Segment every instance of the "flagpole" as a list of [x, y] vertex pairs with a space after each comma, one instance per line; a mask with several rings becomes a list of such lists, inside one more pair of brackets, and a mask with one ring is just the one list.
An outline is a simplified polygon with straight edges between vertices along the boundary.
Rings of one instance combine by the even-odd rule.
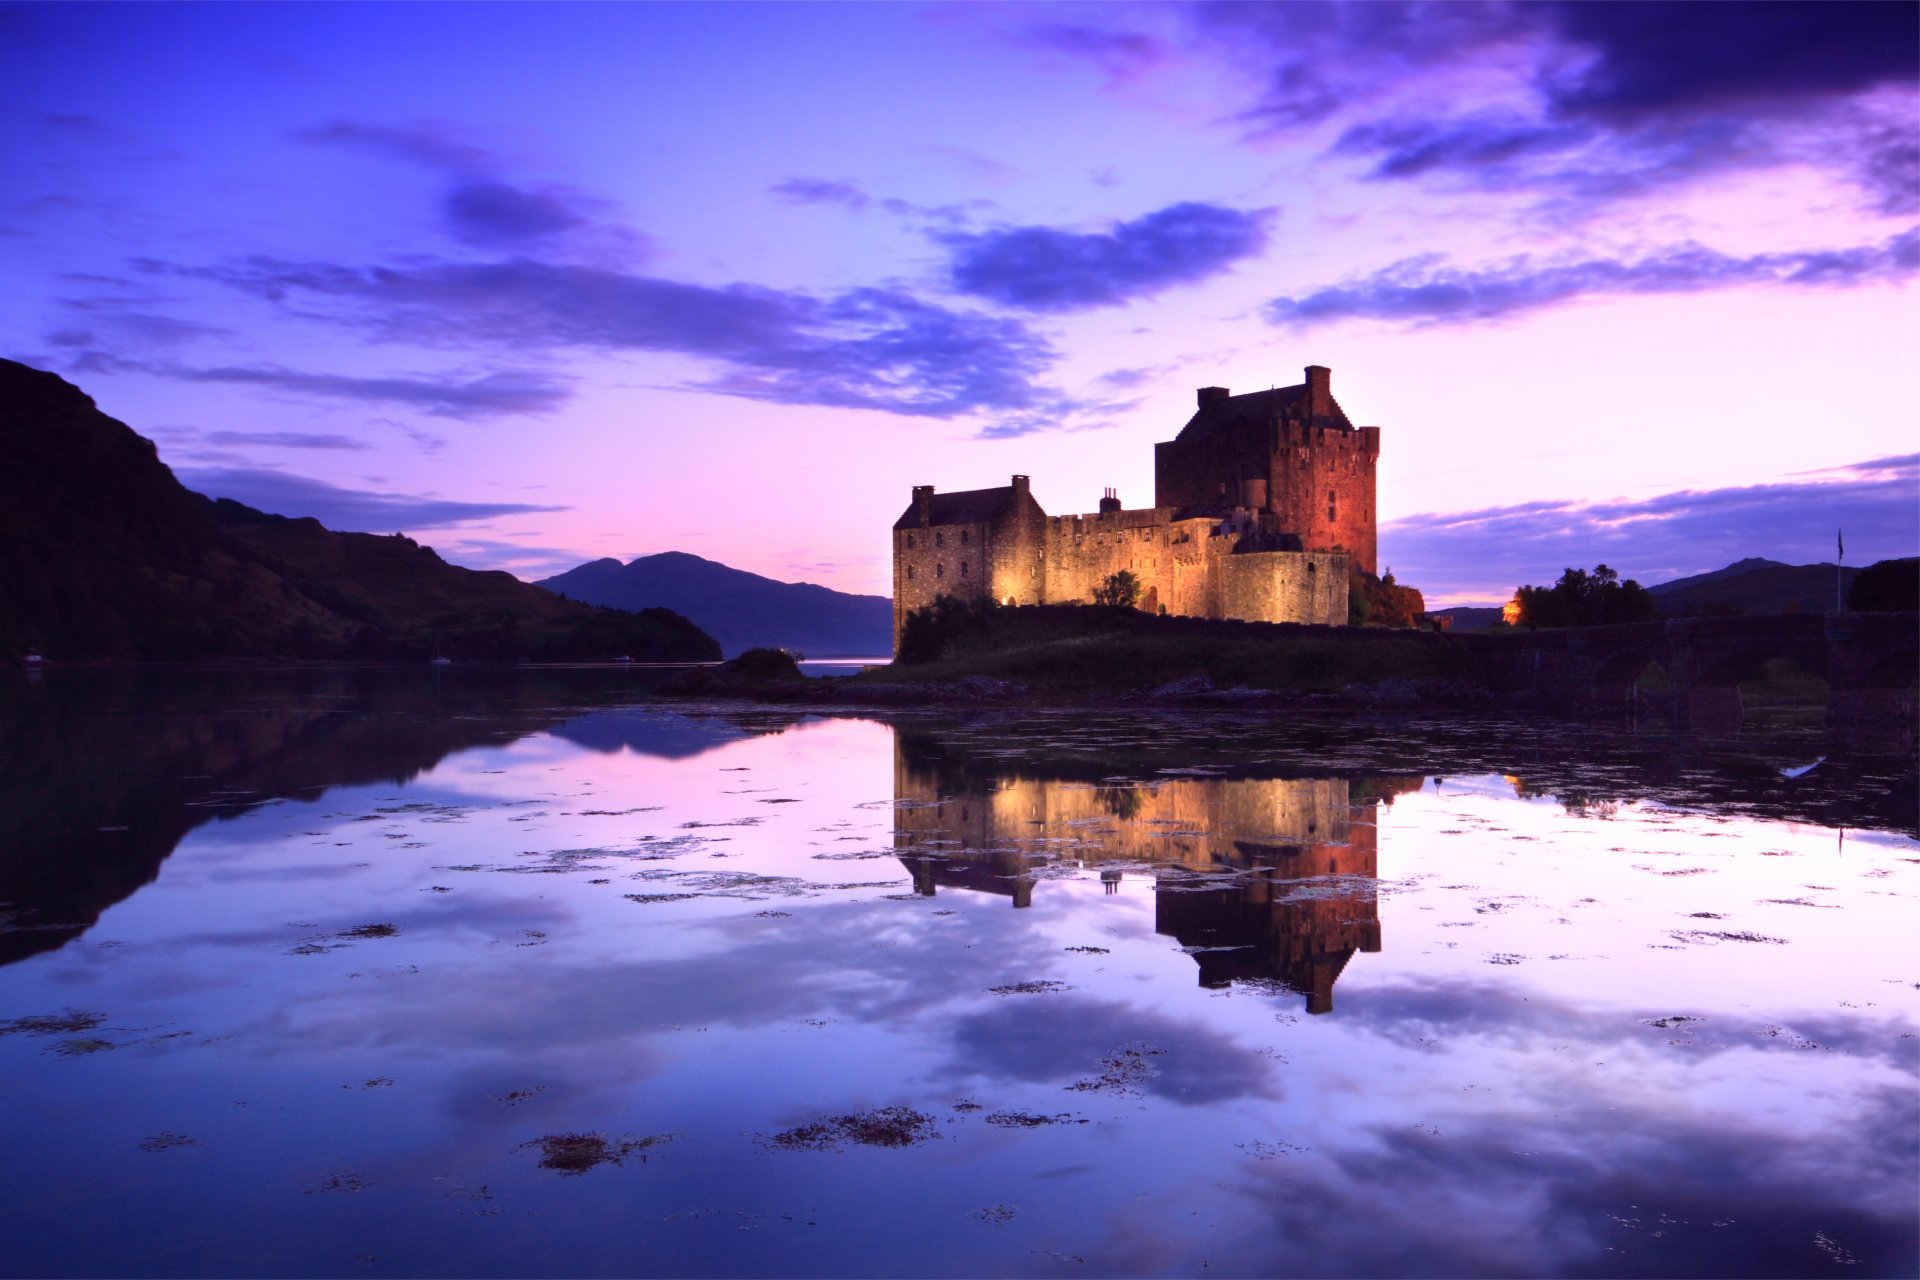
[[1843, 584], [1844, 538], [1842, 529], [1837, 529], [1836, 592], [1836, 615], [1844, 613]]

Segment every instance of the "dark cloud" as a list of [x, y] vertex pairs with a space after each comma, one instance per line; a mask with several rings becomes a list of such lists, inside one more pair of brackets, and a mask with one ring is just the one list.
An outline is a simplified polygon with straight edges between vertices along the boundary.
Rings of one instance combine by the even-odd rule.
[[1911, 86], [1920, 79], [1920, 6], [1876, 0], [1777, 0], [1610, 4], [1556, 0], [1533, 9], [1563, 41], [1591, 50], [1595, 59], [1572, 78], [1548, 85], [1552, 103], [1563, 114], [1628, 122], [1680, 112], [1734, 108], [1771, 114], [1790, 110], [1807, 100], [1848, 97], [1885, 84]]
[[457, 237], [472, 244], [493, 245], [532, 241], [583, 225], [585, 221], [562, 196], [551, 192], [529, 192], [504, 183], [492, 181], [469, 181], [456, 186], [444, 200], [443, 213]]
[[1846, 529], [1849, 564], [1920, 553], [1920, 454], [1871, 461], [1787, 483], [1676, 492], [1642, 500], [1593, 503], [1542, 501], [1445, 514], [1424, 514], [1386, 522], [1381, 529], [1381, 550], [1399, 578], [1433, 591], [1485, 591], [1489, 601], [1504, 600], [1516, 585], [1555, 581], [1564, 568], [1603, 562], [1648, 585], [1718, 568], [1752, 555], [1796, 564], [1826, 561], [1835, 554], [1835, 529]]
[[1042, 226], [1013, 227], [976, 234], [954, 234], [942, 237], [953, 250], [952, 280], [960, 291], [1019, 308], [1040, 311], [1069, 311], [1122, 303], [1216, 274], [1265, 248], [1270, 211], [1244, 211], [1188, 201], [1115, 226], [1111, 232], [1083, 233]]
[[[1220, 4], [1187, 10], [1204, 43], [1261, 72], [1256, 102], [1236, 117], [1264, 135], [1348, 117], [1334, 154], [1378, 156], [1369, 176], [1381, 180], [1446, 180], [1485, 189], [1540, 192], [1552, 198], [1548, 213], [1583, 219], [1611, 202], [1666, 190], [1728, 170], [1804, 163], [1845, 175], [1882, 211], [1904, 212], [1920, 206], [1920, 144], [1911, 92], [1920, 82], [1920, 7], [1898, 3], [1706, 2], [1441, 4], [1391, 1], [1373, 4]], [[1463, 74], [1505, 89], [1502, 115], [1454, 114]]]
[[1273, 323], [1300, 328], [1358, 318], [1391, 320], [1420, 325], [1480, 323], [1568, 302], [1582, 297], [1685, 293], [1754, 285], [1842, 287], [1903, 278], [1920, 269], [1920, 229], [1915, 227], [1880, 244], [1840, 249], [1733, 256], [1689, 243], [1633, 261], [1602, 259], [1544, 262], [1523, 256], [1480, 269], [1462, 270], [1431, 256], [1401, 261], [1357, 281], [1271, 302], [1265, 312]]
[[175, 473], [183, 485], [212, 498], [229, 498], [268, 513], [297, 517], [314, 517], [333, 530], [385, 533], [400, 530], [419, 530], [515, 515], [560, 511], [568, 508], [525, 504], [462, 502], [425, 495], [398, 494], [352, 489], [277, 471], [241, 468], [182, 468]]
[[282, 431], [278, 432], [251, 432], [220, 430], [206, 433], [205, 438], [208, 443], [219, 445], [250, 445], [274, 447], [325, 450], [362, 451], [371, 447], [365, 442], [346, 435]]
[[369, 377], [297, 371], [273, 365], [194, 367], [165, 362], [128, 360], [95, 351], [83, 353], [69, 364], [75, 372], [138, 373], [190, 382], [257, 386], [301, 396], [406, 405], [440, 417], [467, 419], [549, 412], [561, 406], [572, 394], [564, 381], [551, 375], [525, 372], [501, 372], [468, 379], [453, 377]]
[[1490, 166], [1501, 168], [1544, 155], [1561, 153], [1592, 138], [1590, 127], [1543, 124], [1509, 113], [1440, 120], [1427, 117], [1366, 122], [1349, 128], [1334, 144], [1335, 153], [1378, 155], [1372, 177], [1403, 178], [1418, 176], [1437, 169], [1470, 169], [1484, 173]]
[[461, 131], [447, 124], [427, 123], [410, 126], [392, 126], [342, 119], [294, 133], [297, 140], [310, 143], [337, 145], [446, 172], [469, 174], [491, 172], [500, 166], [495, 153], [460, 136]]
[[[450, 233], [464, 243], [495, 247], [526, 244], [591, 225], [584, 206], [593, 203], [576, 194], [549, 187], [534, 189], [507, 181], [500, 175], [506, 164], [498, 154], [466, 138], [453, 126], [436, 123], [396, 126], [349, 120], [338, 120], [294, 134], [302, 142], [341, 146], [445, 174], [454, 180], [442, 199], [441, 212]], [[621, 233], [620, 238], [631, 240], [631, 233]]]
[[[985, 411], [1042, 410], [1059, 414], [1072, 406], [1032, 382], [1053, 362], [1051, 346], [1017, 321], [945, 309], [896, 290], [860, 289], [827, 297], [741, 284], [714, 288], [595, 267], [555, 264], [523, 258], [481, 263], [442, 263], [370, 270], [254, 258], [234, 267], [191, 268], [147, 261], [146, 270], [212, 279], [278, 302], [297, 296], [332, 303], [336, 320], [373, 331], [382, 340], [457, 348], [636, 350], [685, 354], [720, 362], [722, 373], [695, 386], [732, 395], [781, 403], [827, 405], [945, 418]], [[525, 387], [530, 394], [558, 395], [550, 384]]]
[[873, 198], [855, 184], [844, 181], [801, 177], [789, 179], [773, 185], [768, 190], [789, 203], [800, 204], [836, 204], [856, 211], [863, 210], [873, 204]]

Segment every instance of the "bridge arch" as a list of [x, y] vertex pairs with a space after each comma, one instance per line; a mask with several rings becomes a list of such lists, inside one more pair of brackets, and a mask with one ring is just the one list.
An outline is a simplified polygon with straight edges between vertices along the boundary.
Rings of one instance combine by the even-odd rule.
[[1651, 646], [1636, 646], [1605, 657], [1593, 671], [1591, 696], [1596, 706], [1609, 709], [1632, 709], [1636, 704], [1636, 690], [1650, 669], [1657, 667], [1670, 678], [1665, 651]]

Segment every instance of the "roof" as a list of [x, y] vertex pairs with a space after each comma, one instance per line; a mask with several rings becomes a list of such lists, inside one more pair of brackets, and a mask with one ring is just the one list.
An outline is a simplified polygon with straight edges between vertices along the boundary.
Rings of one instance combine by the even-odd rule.
[[[1011, 485], [995, 488], [934, 494], [931, 503], [930, 525], [982, 524], [992, 522], [1011, 500], [1014, 492]], [[910, 504], [893, 526], [896, 531], [920, 527], [915, 505]]]
[[[1178, 439], [1188, 440], [1243, 426], [1264, 426], [1297, 410], [1306, 397], [1307, 385], [1303, 383], [1290, 386], [1232, 396], [1197, 411], [1179, 433]], [[1353, 426], [1336, 400], [1332, 400], [1333, 413], [1315, 419], [1313, 425], [1352, 430]]]

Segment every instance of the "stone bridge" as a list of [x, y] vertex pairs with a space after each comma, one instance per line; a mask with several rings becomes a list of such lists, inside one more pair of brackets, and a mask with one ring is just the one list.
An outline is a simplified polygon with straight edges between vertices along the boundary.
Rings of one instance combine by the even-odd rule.
[[1670, 680], [1675, 718], [1684, 725], [1737, 725], [1741, 712], [1739, 685], [1770, 659], [1786, 658], [1828, 682], [1831, 692], [1827, 721], [1840, 738], [1893, 734], [1911, 742], [1917, 717], [1915, 686], [1920, 674], [1920, 615], [1909, 613], [1848, 613], [1694, 618], [1598, 627], [1461, 636], [1484, 665], [1496, 692], [1529, 692], [1548, 705], [1578, 711], [1632, 710], [1636, 682], [1650, 664], [1659, 663]]

